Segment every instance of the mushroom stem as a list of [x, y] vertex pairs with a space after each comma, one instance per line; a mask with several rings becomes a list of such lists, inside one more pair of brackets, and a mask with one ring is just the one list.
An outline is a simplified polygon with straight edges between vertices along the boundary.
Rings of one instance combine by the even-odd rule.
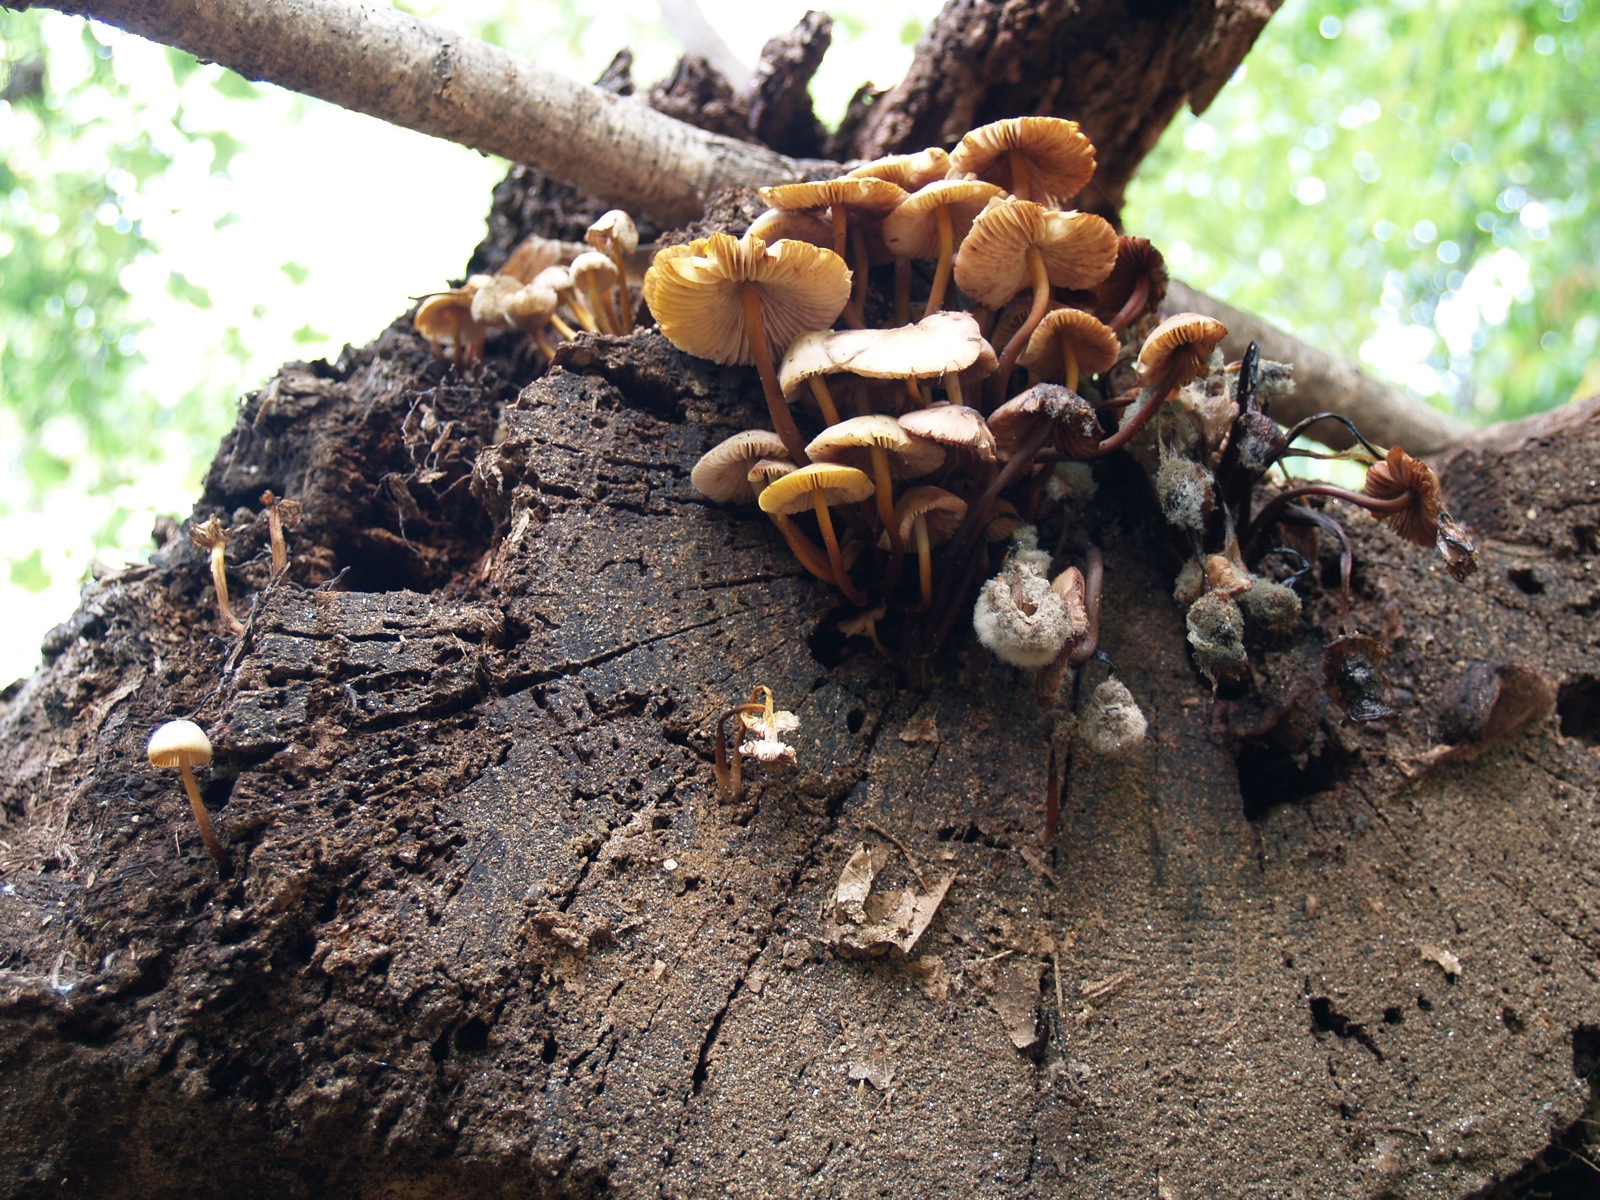
[[228, 869], [228, 857], [214, 831], [194, 777], [186, 754], [179, 759], [180, 772], [203, 843], [217, 864], [220, 872]]
[[556, 330], [561, 337], [571, 340], [576, 339], [576, 332], [573, 327], [557, 314], [552, 312], [549, 316], [548, 321]]
[[724, 725], [731, 718], [744, 713], [765, 712], [771, 702], [767, 706], [757, 703], [737, 705], [720, 716], [717, 721], [714, 742], [714, 772], [720, 794], [725, 802], [732, 802], [738, 799], [742, 791], [742, 758], [736, 741], [730, 759]]
[[1063, 364], [1065, 386], [1073, 392], [1077, 392], [1080, 375], [1080, 368], [1077, 353], [1071, 338], [1064, 337], [1060, 340], [1062, 344]]
[[629, 333], [634, 327], [634, 316], [629, 289], [628, 275], [624, 257], [619, 249], [613, 248], [612, 257], [618, 271], [617, 289], [619, 300], [619, 333]]
[[1307, 416], [1285, 431], [1284, 443], [1286, 448], [1315, 424], [1325, 420], [1333, 420], [1343, 425], [1360, 445], [1379, 462], [1387, 458], [1388, 451], [1375, 446], [1365, 438], [1353, 422], [1336, 412], [1320, 412]]
[[1031, 193], [1031, 180], [1027, 157], [1022, 151], [1014, 149], [1009, 151], [1007, 157], [1011, 173], [1011, 193], [1019, 199], [1031, 201], [1035, 198]]
[[600, 332], [611, 334], [618, 332], [609, 307], [594, 278], [590, 277], [584, 282], [591, 310], [595, 315]]
[[854, 267], [853, 293], [849, 308], [854, 311], [855, 319], [853, 323], [864, 327], [865, 313], [865, 304], [870, 266], [864, 229], [858, 221], [851, 231], [851, 247], [855, 258]]
[[747, 283], [740, 287], [741, 302], [746, 322], [746, 331], [764, 391], [774, 428], [783, 442], [791, 460], [798, 467], [808, 466], [811, 460], [805, 451], [806, 441], [801, 435], [781, 391], [766, 332], [760, 294], [754, 285]]
[[1098, 647], [1104, 578], [1104, 556], [1098, 547], [1091, 542], [1086, 553], [1084, 576], [1084, 604], [1088, 622], [1088, 631], [1085, 637], [1071, 652], [1069, 662], [1075, 666], [1085, 663], [1098, 652]]
[[839, 423], [840, 417], [825, 378], [821, 375], [812, 375], [808, 381], [811, 392], [819, 407], [827, 424], [831, 426]]
[[890, 560], [882, 586], [885, 593], [891, 591], [898, 579], [905, 550], [904, 540], [901, 535], [895, 513], [888, 457], [887, 452], [879, 446], [872, 445], [870, 451], [875, 487], [875, 496], [878, 514], [890, 542]]
[[919, 514], [913, 521], [913, 537], [918, 556], [919, 577], [921, 600], [914, 611], [920, 614], [928, 611], [932, 604], [932, 582], [931, 549], [924, 517]]
[[838, 586], [827, 556], [783, 513], [772, 513], [772, 518], [801, 564], [819, 580], [833, 586]]
[[894, 314], [896, 326], [903, 326], [910, 323], [910, 303], [911, 261], [903, 256], [897, 256], [894, 263]]
[[964, 405], [964, 401], [959, 372], [951, 371], [944, 378], [944, 384], [949, 402], [955, 405]]
[[569, 287], [558, 292], [567, 303], [579, 325], [583, 329], [592, 333], [599, 332], [594, 316], [578, 291], [574, 288]]
[[953, 224], [947, 207], [941, 205], [934, 213], [939, 242], [935, 273], [924, 313], [932, 313], [942, 308], [952, 272], [954, 247]]
[[553, 361], [555, 350], [543, 330], [535, 330], [531, 332], [531, 337], [536, 347], [545, 357], [549, 361]]
[[288, 559], [281, 515], [279, 509], [279, 498], [269, 489], [260, 498], [267, 509], [269, 533], [273, 564], [272, 575], [274, 579], [280, 578], [288, 569]]
[[1148, 301], [1150, 287], [1148, 278], [1142, 275], [1122, 307], [1109, 323], [1109, 327], [1115, 332], [1119, 333], [1143, 313]]
[[866, 597], [854, 585], [845, 568], [831, 518], [829, 508], [822, 491], [818, 489], [813, 496], [814, 508], [835, 578], [834, 583], [850, 602], [861, 607], [866, 607]]
[[225, 571], [225, 538], [219, 538], [210, 548], [210, 567], [217, 596], [220, 614], [229, 631], [234, 634], [242, 634], [245, 627], [232, 612]]
[[1312, 496], [1326, 496], [1357, 505], [1376, 515], [1390, 515], [1404, 512], [1417, 503], [1416, 493], [1407, 491], [1385, 501], [1330, 484], [1313, 483], [1282, 492], [1269, 501], [1241, 532], [1239, 542], [1247, 547], [1259, 531], [1273, 523], [1286, 507], [1297, 500]]
[[1009, 378], [1018, 357], [1049, 308], [1051, 289], [1042, 254], [1037, 246], [1029, 246], [1026, 253], [1033, 293], [1033, 302], [1028, 315], [1007, 344], [1000, 358], [995, 377], [995, 402], [996, 406], [1004, 400]]
[[1091, 457], [1100, 457], [1110, 454], [1128, 443], [1160, 409], [1175, 389], [1175, 381], [1182, 367], [1175, 362], [1165, 373], [1154, 380], [1149, 390], [1150, 398], [1140, 410], [1118, 430], [1100, 443], [1099, 447]]

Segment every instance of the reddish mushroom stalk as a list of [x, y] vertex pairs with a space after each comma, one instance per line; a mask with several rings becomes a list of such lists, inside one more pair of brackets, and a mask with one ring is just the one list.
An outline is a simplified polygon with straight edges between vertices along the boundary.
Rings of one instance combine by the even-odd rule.
[[1030, 278], [1033, 289], [1033, 303], [1026, 318], [1007, 344], [1000, 358], [995, 377], [995, 402], [997, 406], [1005, 397], [1005, 391], [1017, 359], [1027, 344], [1030, 337], [1049, 309], [1051, 288], [1042, 253], [1037, 246], [1029, 246], [1026, 252]]
[[747, 328], [747, 334], [762, 384], [773, 424], [791, 459], [798, 466], [805, 466], [811, 461], [804, 450], [806, 444], [783, 397], [765, 328], [760, 295], [756, 287], [747, 283], [740, 288], [740, 297]]
[[1330, 484], [1311, 483], [1281, 493], [1268, 502], [1241, 533], [1240, 539], [1241, 545], [1248, 545], [1259, 532], [1272, 524], [1288, 506], [1298, 500], [1314, 496], [1325, 496], [1354, 504], [1380, 516], [1403, 513], [1417, 503], [1414, 493], [1406, 492], [1389, 499], [1382, 500]]

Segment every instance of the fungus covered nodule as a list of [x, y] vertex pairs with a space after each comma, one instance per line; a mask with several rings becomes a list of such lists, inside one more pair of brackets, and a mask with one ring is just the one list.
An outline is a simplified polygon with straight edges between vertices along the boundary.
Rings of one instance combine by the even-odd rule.
[[1001, 660], [1018, 667], [1035, 669], [1050, 666], [1072, 634], [1072, 622], [1062, 597], [1051, 588], [1049, 579], [1037, 569], [1033, 559], [1015, 555], [998, 576], [987, 581], [980, 592], [973, 612], [973, 625], [980, 642]]

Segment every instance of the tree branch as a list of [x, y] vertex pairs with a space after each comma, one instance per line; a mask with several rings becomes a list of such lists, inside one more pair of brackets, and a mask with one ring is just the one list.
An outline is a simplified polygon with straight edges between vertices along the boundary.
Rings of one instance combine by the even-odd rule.
[[[1296, 391], [1273, 404], [1272, 416], [1287, 425], [1319, 411], [1336, 411], [1353, 421], [1369, 439], [1384, 445], [1398, 444], [1414, 454], [1433, 452], [1469, 433], [1472, 427], [1366, 375], [1349, 362], [1308, 345], [1254, 316], [1175, 280], [1169, 284], [1166, 305], [1172, 311], [1196, 311], [1221, 321], [1230, 330], [1221, 347], [1229, 359], [1239, 358], [1252, 340], [1259, 344], [1262, 357], [1293, 364]], [[1317, 438], [1339, 450], [1353, 443], [1353, 438], [1340, 427], [1331, 424], [1317, 429]]]
[[399, 125], [523, 163], [578, 184], [598, 198], [649, 214], [665, 224], [682, 224], [701, 216], [708, 198], [723, 187], [762, 185], [803, 179], [822, 164], [787, 158], [758, 145], [713, 135], [656, 112], [645, 105], [562, 77], [496, 47], [436, 26], [389, 7], [332, 0], [50, 0], [37, 6], [90, 17], [221, 64], [250, 79], [268, 81]]

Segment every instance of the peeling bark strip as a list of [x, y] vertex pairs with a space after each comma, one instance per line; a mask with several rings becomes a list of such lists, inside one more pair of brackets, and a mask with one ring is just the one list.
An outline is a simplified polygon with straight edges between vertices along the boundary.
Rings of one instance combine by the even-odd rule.
[[642, 103], [580, 84], [495, 47], [385, 7], [334, 0], [64, 0], [40, 6], [85, 15], [219, 63], [250, 79], [267, 81], [415, 130], [511, 159], [578, 183], [597, 197], [675, 223], [699, 218], [710, 194], [723, 187], [763, 185], [804, 179], [811, 166], [756, 145], [710, 134], [656, 112]]

